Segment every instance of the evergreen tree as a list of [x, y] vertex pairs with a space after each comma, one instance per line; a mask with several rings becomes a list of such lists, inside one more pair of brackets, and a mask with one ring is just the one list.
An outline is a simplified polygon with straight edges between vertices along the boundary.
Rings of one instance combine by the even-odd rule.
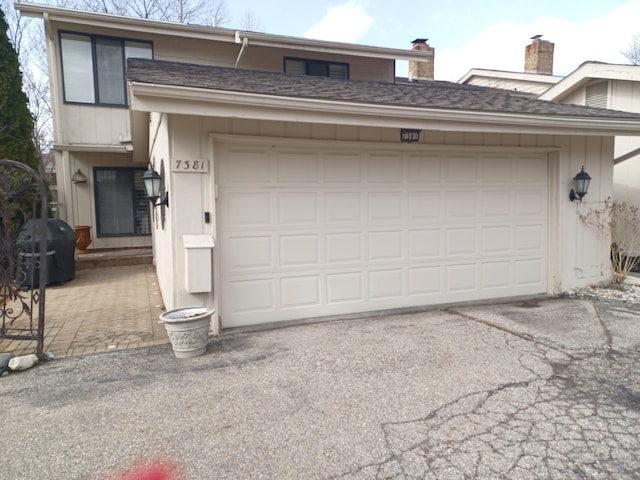
[[33, 135], [34, 129], [33, 120], [28, 107], [28, 99], [22, 88], [22, 77], [17, 54], [7, 35], [8, 26], [3, 12], [0, 8], [0, 158], [19, 161], [31, 167], [39, 173], [39, 162], [35, 145], [33, 141]]

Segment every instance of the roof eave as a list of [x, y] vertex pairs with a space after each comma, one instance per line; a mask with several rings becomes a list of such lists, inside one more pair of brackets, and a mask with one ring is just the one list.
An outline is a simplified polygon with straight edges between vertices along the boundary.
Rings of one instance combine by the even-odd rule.
[[624, 135], [640, 135], [640, 121], [632, 119], [531, 114], [426, 108], [288, 97], [135, 82], [129, 82], [130, 98], [130, 108], [134, 111], [253, 119], [348, 125], [362, 125], [392, 128], [414, 128], [438, 131], [493, 132], [500, 133], [607, 136]]
[[123, 30], [132, 30], [159, 35], [172, 35], [181, 37], [241, 43], [246, 39], [252, 45], [299, 50], [316, 51], [336, 54], [399, 60], [422, 61], [433, 56], [432, 52], [388, 48], [302, 38], [199, 25], [193, 25], [91, 12], [31, 3], [15, 2], [14, 6], [23, 16], [42, 18], [47, 17], [49, 21], [70, 23]]

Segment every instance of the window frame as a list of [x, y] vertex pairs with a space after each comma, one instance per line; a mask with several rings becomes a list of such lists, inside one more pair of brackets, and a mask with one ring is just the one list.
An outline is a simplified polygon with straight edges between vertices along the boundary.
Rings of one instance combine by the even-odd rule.
[[[118, 37], [81, 32], [69, 30], [58, 30], [58, 43], [60, 54], [60, 65], [62, 84], [62, 89], [63, 103], [73, 105], [85, 105], [100, 106], [114, 108], [128, 108], [129, 106], [126, 77], [126, 60], [127, 62], [126, 50], [127, 42], [149, 45], [151, 53], [151, 59], [154, 59], [154, 46], [152, 41], [125, 37]], [[91, 65], [93, 77], [93, 90], [94, 102], [73, 101], [67, 99], [66, 78], [64, 64], [64, 51], [62, 43], [64, 35], [73, 35], [87, 38], [90, 44], [91, 60]], [[100, 102], [99, 84], [100, 80], [98, 69], [97, 42], [101, 39], [112, 41], [119, 41], [120, 47], [123, 74], [122, 78], [123, 104], [118, 103]]]
[[[93, 167], [94, 196], [96, 223], [96, 237], [101, 238], [128, 237], [143, 237], [152, 235], [153, 225], [152, 213], [149, 207], [149, 233], [135, 233], [136, 194], [135, 183], [135, 171], [144, 172], [148, 169], [137, 167], [117, 167], [101, 166], [99, 167]], [[130, 192], [133, 209], [134, 233], [103, 233], [101, 230], [101, 216], [100, 211], [99, 188], [98, 175], [100, 171], [127, 171], [131, 172], [130, 179]], [[146, 204], [148, 208], [148, 200], [145, 198]]]
[[[310, 58], [303, 58], [287, 56], [283, 58], [283, 70], [286, 75], [300, 75], [291, 73], [287, 73], [286, 66], [288, 60], [304, 62], [305, 70], [304, 76], [311, 76], [321, 78], [330, 78], [348, 80], [350, 79], [350, 64], [345, 62], [330, 61]], [[326, 66], [328, 75], [313, 75], [309, 73], [310, 68], [309, 67], [311, 63], [314, 63]], [[334, 65], [342, 67], [346, 67], [346, 77], [331, 77], [330, 72], [330, 65]]]

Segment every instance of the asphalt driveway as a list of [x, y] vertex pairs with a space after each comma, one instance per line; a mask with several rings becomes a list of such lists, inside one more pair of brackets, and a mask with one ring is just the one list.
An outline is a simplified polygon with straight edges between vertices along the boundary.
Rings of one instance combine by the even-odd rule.
[[640, 353], [640, 313], [622, 304], [566, 299], [546, 299], [486, 306], [467, 306], [416, 314], [323, 323], [258, 332], [228, 334], [211, 340], [206, 356], [178, 361], [166, 345], [55, 360], [36, 368], [0, 378], [0, 395], [3, 413], [0, 425], [0, 479], [113, 479], [139, 461], [171, 461], [183, 479], [587, 479], [640, 477]]

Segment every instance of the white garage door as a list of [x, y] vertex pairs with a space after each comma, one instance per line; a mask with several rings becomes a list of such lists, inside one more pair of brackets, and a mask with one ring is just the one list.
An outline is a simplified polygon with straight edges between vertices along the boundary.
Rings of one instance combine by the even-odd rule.
[[541, 293], [546, 291], [547, 249], [548, 160], [546, 155], [505, 153], [441, 153], [416, 149], [394, 152], [332, 148], [252, 147], [224, 144], [216, 150], [216, 168], [218, 188], [218, 250], [220, 266], [219, 305], [223, 327], [230, 327], [385, 309]]

